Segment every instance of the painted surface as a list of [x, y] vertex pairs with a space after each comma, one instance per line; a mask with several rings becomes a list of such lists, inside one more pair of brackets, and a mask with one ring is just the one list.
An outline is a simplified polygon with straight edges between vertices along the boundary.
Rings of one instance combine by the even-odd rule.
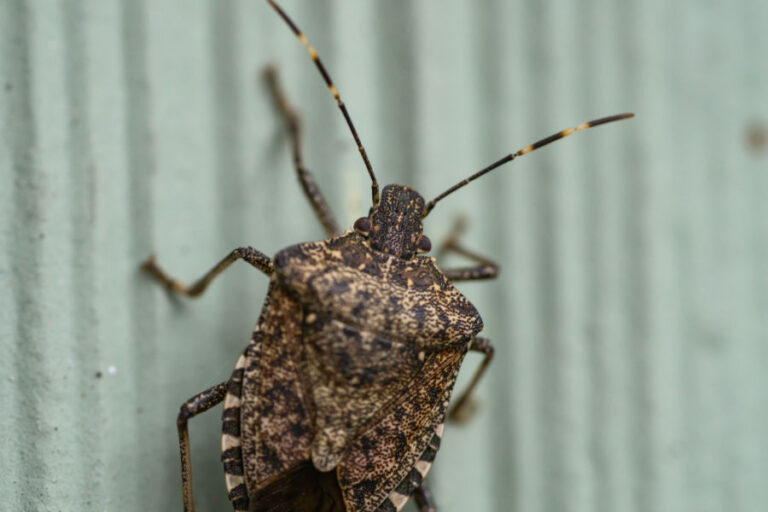
[[[348, 106], [381, 181], [416, 186], [428, 199], [473, 172], [542, 136], [594, 117], [631, 110], [635, 120], [583, 132], [500, 169], [439, 204], [424, 225], [435, 246], [459, 214], [468, 218], [467, 243], [503, 265], [499, 281], [460, 286], [481, 312], [498, 355], [478, 397], [478, 415], [465, 426], [449, 425], [429, 479], [443, 511], [760, 511], [768, 500], [768, 271], [768, 165], [764, 134], [768, 123], [768, 3], [761, 0], [698, 2], [503, 2], [336, 0], [330, 3], [285, 0], [284, 5], [319, 51]], [[343, 224], [349, 225], [370, 206], [367, 176], [346, 127], [304, 50], [264, 1], [10, 1], [0, 7], [0, 510], [101, 511], [180, 510], [175, 414], [184, 399], [228, 377], [258, 315], [267, 280], [245, 264], [236, 264], [197, 301], [171, 298], [138, 272], [138, 263], [150, 253], [181, 279], [193, 280], [234, 247], [250, 245], [270, 254], [291, 243], [320, 238], [322, 231], [296, 184], [286, 143], [257, 72], [270, 61], [278, 65], [288, 92], [305, 120], [306, 161]], [[211, 412], [190, 422], [198, 510], [227, 510], [218, 451], [219, 412]], [[470, 356], [460, 378], [459, 388], [479, 360]]]

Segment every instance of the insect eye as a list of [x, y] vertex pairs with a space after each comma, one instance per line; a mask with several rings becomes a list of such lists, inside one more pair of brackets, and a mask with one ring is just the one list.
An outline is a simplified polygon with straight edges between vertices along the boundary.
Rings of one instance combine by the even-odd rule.
[[426, 253], [430, 251], [431, 249], [431, 243], [430, 239], [426, 236], [422, 236], [419, 240], [417, 244], [418, 251], [422, 253]]
[[371, 229], [371, 220], [367, 217], [361, 217], [355, 221], [354, 226], [353, 226], [356, 231], [364, 235], [368, 235]]

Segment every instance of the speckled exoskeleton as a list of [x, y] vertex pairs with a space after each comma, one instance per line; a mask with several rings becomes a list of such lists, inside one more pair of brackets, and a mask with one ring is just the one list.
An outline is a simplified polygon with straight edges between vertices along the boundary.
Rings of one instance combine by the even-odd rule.
[[473, 180], [511, 160], [579, 130], [632, 116], [625, 113], [588, 122], [552, 135], [503, 158], [452, 187], [426, 204], [419, 193], [403, 185], [388, 185], [381, 191], [349, 114], [321, 61], [298, 28], [273, 1], [267, 0], [306, 47], [341, 110], [355, 140], [372, 182], [372, 205], [367, 216], [358, 219], [352, 228], [342, 233], [301, 157], [299, 119], [280, 90], [274, 68], [265, 72], [269, 88], [287, 128], [299, 180], [329, 239], [299, 244], [280, 250], [272, 259], [252, 247], [237, 248], [189, 288], [166, 275], [150, 257], [142, 266], [171, 291], [193, 296], [201, 294], [213, 278], [238, 259], [243, 259], [271, 278], [267, 295], [256, 327], [229, 380], [200, 393], [182, 405], [178, 418], [184, 511], [194, 511], [187, 420], [223, 401], [222, 458], [228, 495], [235, 511], [346, 512], [400, 511], [413, 494], [421, 512], [436, 511], [434, 500], [424, 483], [441, 441], [448, 403], [462, 359], [468, 351], [480, 351], [485, 357], [464, 394], [456, 402], [450, 415], [459, 418], [466, 400], [494, 354], [489, 340], [477, 336], [484, 325], [477, 310], [451, 283], [460, 280], [495, 278], [499, 269], [496, 264], [461, 247], [454, 233], [443, 246], [476, 262], [473, 267], [440, 270], [434, 258], [418, 254], [429, 252], [432, 244], [422, 232], [422, 220], [439, 200]]

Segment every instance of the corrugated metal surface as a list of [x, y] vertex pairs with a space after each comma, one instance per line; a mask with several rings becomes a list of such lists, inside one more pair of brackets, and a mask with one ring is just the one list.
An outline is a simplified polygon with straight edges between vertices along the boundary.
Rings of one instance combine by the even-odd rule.
[[[578, 135], [484, 178], [439, 205], [425, 224], [432, 241], [438, 241], [458, 214], [469, 217], [468, 242], [504, 265], [500, 281], [461, 286], [482, 312], [498, 355], [481, 391], [479, 414], [468, 425], [449, 427], [431, 481], [443, 511], [759, 511], [768, 503], [768, 330], [767, 149], [745, 139], [768, 125], [768, 4], [761, 0], [698, 2], [461, 2], [285, 1], [285, 6], [319, 50], [345, 99], [381, 180], [414, 185], [429, 198], [491, 161], [559, 128], [596, 116], [633, 109], [637, 119]], [[183, 399], [226, 378], [258, 314], [267, 279], [245, 265], [235, 265], [197, 302], [170, 298], [139, 273], [137, 263], [153, 251], [175, 275], [192, 280], [235, 246], [250, 244], [266, 252], [322, 235], [294, 180], [286, 145], [257, 72], [266, 62], [278, 62], [289, 94], [306, 119], [306, 160], [345, 225], [368, 209], [368, 183], [353, 142], [302, 47], [264, 2], [12, 1], [0, 3], [0, 246], [0, 497], [0, 510], [180, 510], [175, 414]], [[191, 421], [199, 510], [226, 510], [218, 452], [218, 412]], [[462, 372], [465, 379], [480, 358], [473, 357]]]

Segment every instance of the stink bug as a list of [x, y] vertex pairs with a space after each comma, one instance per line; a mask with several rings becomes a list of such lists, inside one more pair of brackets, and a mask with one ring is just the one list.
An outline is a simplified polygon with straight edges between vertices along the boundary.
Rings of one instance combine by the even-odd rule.
[[353, 512], [400, 511], [413, 494], [422, 512], [437, 510], [424, 481], [440, 444], [449, 399], [462, 360], [469, 350], [484, 353], [483, 362], [450, 413], [457, 416], [494, 354], [489, 340], [477, 336], [484, 326], [477, 310], [453, 285], [454, 281], [495, 278], [499, 269], [494, 262], [465, 250], [453, 235], [443, 247], [476, 262], [473, 267], [441, 270], [433, 257], [417, 255], [431, 251], [431, 242], [422, 232], [422, 221], [442, 198], [509, 161], [577, 131], [633, 116], [627, 113], [598, 119], [558, 132], [499, 160], [426, 202], [416, 190], [396, 184], [379, 189], [374, 172], [347, 110], [314, 48], [279, 6], [267, 0], [305, 46], [347, 122], [371, 180], [372, 204], [367, 216], [359, 218], [349, 230], [341, 233], [332, 213], [302, 160], [299, 119], [280, 89], [275, 69], [266, 70], [267, 83], [289, 135], [297, 174], [306, 196], [329, 238], [323, 241], [302, 243], [282, 249], [272, 259], [250, 246], [236, 249], [190, 287], [167, 276], [150, 257], [142, 267], [171, 291], [196, 297], [235, 260], [243, 259], [270, 277], [267, 295], [256, 327], [229, 380], [200, 393], [182, 405], [178, 417], [184, 510], [194, 511], [187, 420], [223, 401], [222, 454], [227, 492], [235, 511]]

